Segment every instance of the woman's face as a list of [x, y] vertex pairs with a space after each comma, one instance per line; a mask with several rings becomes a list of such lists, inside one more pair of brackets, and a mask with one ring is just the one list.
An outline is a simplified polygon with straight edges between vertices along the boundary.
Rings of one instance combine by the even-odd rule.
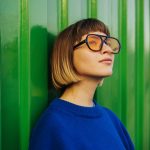
[[[84, 43], [76, 49], [74, 50], [73, 55], [73, 60], [74, 66], [80, 77], [88, 77], [99, 78], [103, 78], [109, 76], [111, 76], [113, 71], [114, 55], [112, 52], [111, 48], [105, 44], [103, 44], [101, 51], [94, 51], [90, 50], [86, 44], [87, 43]], [[90, 32], [90, 34], [92, 34], [107, 35], [101, 32]], [[85, 39], [86, 37], [86, 35], [84, 35], [81, 40], [81, 41]]]

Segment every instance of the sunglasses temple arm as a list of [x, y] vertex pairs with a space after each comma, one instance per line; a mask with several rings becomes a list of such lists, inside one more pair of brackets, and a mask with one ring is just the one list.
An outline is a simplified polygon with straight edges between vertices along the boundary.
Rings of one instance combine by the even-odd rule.
[[83, 44], [84, 43], [86, 43], [86, 40], [84, 40], [78, 43], [78, 44], [73, 47], [73, 49], [74, 49]]

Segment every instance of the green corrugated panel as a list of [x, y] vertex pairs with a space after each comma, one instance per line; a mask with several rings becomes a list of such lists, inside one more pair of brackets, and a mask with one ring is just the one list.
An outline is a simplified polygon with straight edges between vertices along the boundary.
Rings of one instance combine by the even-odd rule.
[[[1, 107], [2, 101], [2, 91], [0, 91], [0, 150], [2, 150], [2, 105]], [[2, 74], [2, 53], [1, 49], [2, 51], [1, 38], [1, 23], [0, 26], [0, 89], [2, 89], [2, 78], [1, 80]], [[0, 15], [1, 13], [1, 9], [2, 9], [0, 5]]]
[[0, 75], [1, 81], [1, 136], [2, 138], [0, 147], [4, 150], [19, 149], [19, 123], [18, 98], [18, 46], [18, 35], [19, 31], [18, 20], [19, 16], [18, 12], [19, 8], [17, 0], [14, 0], [12, 3], [8, 0], [2, 0], [0, 6], [0, 20], [1, 42], [1, 53], [0, 51], [1, 57], [1, 77]]
[[[30, 128], [32, 129], [40, 115], [48, 105], [48, 63], [49, 65], [48, 57], [49, 53], [48, 52], [48, 40], [49, 36], [47, 32], [47, 22], [48, 12], [47, 10], [48, 4], [47, 0], [37, 0], [33, 1], [29, 1], [28, 3], [29, 7], [29, 30], [30, 34], [29, 39], [30, 45], [30, 80], [29, 78], [30, 84]], [[29, 141], [29, 137], [25, 137], [28, 139]], [[28, 144], [25, 145], [28, 146]]]
[[[1, 132], [2, 126], [2, 105], [1, 107], [2, 101], [2, 93], [1, 92], [3, 91], [0, 91], [0, 150], [2, 150], [2, 130]], [[2, 57], [1, 56], [2, 56], [1, 51], [2, 47], [1, 46], [1, 31], [0, 33], [0, 68], [2, 69], [2, 60], [1, 62]], [[0, 89], [2, 89], [2, 83], [1, 78], [0, 79]], [[0, 77], [2, 76], [2, 71], [1, 73], [2, 70], [0, 72]]]
[[35, 1], [30, 1], [29, 6], [30, 17], [29, 21], [30, 41], [30, 97], [30, 122], [31, 128], [34, 126], [37, 119], [43, 110], [44, 110], [48, 103], [48, 88], [47, 90], [48, 84], [48, 44], [47, 21], [47, 0], [39, 0], [37, 3], [37, 0], [36, 1], [36, 5], [35, 6]]
[[127, 123], [126, 125], [131, 136], [135, 144], [135, 110], [135, 82], [134, 78], [135, 74], [135, 40], [135, 23], [132, 22], [135, 22], [135, 1], [133, 0], [129, 0], [127, 3], [127, 49], [125, 50], [127, 53], [127, 102], [127, 114], [126, 119], [127, 117]]
[[143, 109], [144, 107], [143, 114], [144, 112], [143, 119], [143, 149], [150, 149], [150, 66], [149, 68], [150, 64], [150, 16], [150, 2], [149, 0], [145, 0], [144, 5], [144, 65], [144, 96]]
[[97, 0], [88, 0], [87, 7], [88, 8], [87, 11], [87, 16], [90, 18], [97, 18]]
[[58, 16], [58, 27], [59, 31], [63, 30], [68, 24], [68, 0], [60, 0], [56, 1], [58, 2], [58, 13], [59, 11]]
[[143, 149], [143, 131], [144, 133], [143, 126], [143, 114], [144, 116], [143, 112], [144, 94], [144, 6], [144, 1], [140, 0], [138, 0], [135, 2], [136, 14], [136, 30], [135, 34], [136, 36], [135, 41], [136, 39], [136, 43], [135, 50], [136, 48], [135, 55], [135, 85], [136, 91], [135, 95], [136, 105], [136, 109], [135, 114], [136, 112], [135, 129], [135, 141], [136, 149], [139, 150]]
[[48, 45], [47, 40], [48, 42], [47, 23], [47, 7], [48, 5], [47, 0], [37, 0], [33, 1], [33, 0], [29, 2], [29, 22], [30, 40], [29, 38], [30, 46], [30, 111], [30, 128], [32, 129], [40, 115], [48, 105], [48, 55]]
[[28, 149], [27, 145], [28, 145], [29, 134], [30, 126], [30, 88], [31, 88], [30, 81], [30, 45], [29, 39], [30, 41], [29, 34], [29, 4], [28, 0], [20, 0], [20, 30], [19, 49], [18, 53], [19, 57], [18, 64], [19, 73], [18, 71], [19, 77], [19, 118], [20, 123], [19, 126], [20, 131], [19, 129], [20, 136], [19, 140], [20, 150], [26, 150]]
[[122, 48], [121, 46], [120, 61], [119, 68], [120, 80], [120, 91], [117, 92], [120, 92], [120, 96], [121, 100], [120, 98], [121, 102], [120, 100], [121, 106], [121, 119], [125, 125], [127, 124], [127, 120], [126, 119], [127, 115], [126, 110], [127, 112], [127, 70], [128, 72], [127, 64], [127, 1], [125, 0], [121, 0], [123, 1], [119, 1], [119, 32], [118, 30], [119, 34], [119, 38], [121, 43]]
[[[42, 112], [48, 104], [48, 72], [49, 62], [48, 57], [51, 52], [53, 42], [57, 33], [63, 29], [68, 25], [82, 18], [92, 17], [97, 18], [105, 22], [109, 27], [112, 36], [119, 37], [122, 47], [120, 55], [115, 57], [114, 72], [112, 77], [105, 79], [103, 86], [98, 88], [95, 96], [99, 104], [111, 108], [123, 122], [127, 128], [136, 146], [136, 149], [142, 150], [140, 149], [149, 150], [150, 148], [150, 100], [150, 43], [150, 4], [149, 0], [126, 0], [84, 0], [47, 0], [31, 0], [33, 1], [23, 0], [10, 2], [9, 0], [2, 0], [0, 7], [1, 15], [1, 55], [1, 66], [2, 70], [1, 79], [1, 105], [0, 137], [2, 137], [0, 144], [0, 148], [3, 150], [27, 150], [29, 139], [30, 129], [32, 128]], [[55, 93], [50, 84], [49, 96], [50, 101], [54, 97]]]

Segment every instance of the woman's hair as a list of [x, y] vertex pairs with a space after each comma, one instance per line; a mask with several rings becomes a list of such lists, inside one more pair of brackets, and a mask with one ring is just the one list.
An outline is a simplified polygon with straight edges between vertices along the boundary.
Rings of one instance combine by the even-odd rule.
[[110, 35], [109, 31], [106, 25], [98, 19], [88, 18], [89, 19], [84, 19], [72, 24], [65, 29], [61, 32], [58, 35], [54, 44], [52, 56], [51, 60], [52, 82], [56, 89], [60, 89], [61, 90], [65, 88], [69, 85], [76, 82], [80, 81], [80, 79], [74, 67], [73, 62], [73, 48], [74, 44], [80, 42], [81, 39], [83, 35], [87, 34], [90, 32], [95, 32], [97, 31], [105, 33], [106, 35]]

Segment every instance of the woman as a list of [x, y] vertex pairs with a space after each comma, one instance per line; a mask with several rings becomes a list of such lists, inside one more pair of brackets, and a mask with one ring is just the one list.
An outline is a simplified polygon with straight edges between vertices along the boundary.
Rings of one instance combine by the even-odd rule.
[[55, 87], [62, 92], [61, 96], [54, 99], [47, 109], [43, 114], [33, 130], [31, 136], [29, 149], [32, 150], [133, 150], [134, 147], [129, 135], [124, 126], [114, 113], [110, 111], [110, 110], [99, 105], [93, 100], [94, 93], [98, 85], [102, 85], [104, 78], [111, 76], [113, 71], [114, 55], [119, 53], [120, 49], [120, 42], [115, 38], [110, 36], [107, 26], [102, 22], [96, 19], [83, 19], [69, 26], [58, 35], [54, 46], [51, 65], [52, 67], [52, 79]]

